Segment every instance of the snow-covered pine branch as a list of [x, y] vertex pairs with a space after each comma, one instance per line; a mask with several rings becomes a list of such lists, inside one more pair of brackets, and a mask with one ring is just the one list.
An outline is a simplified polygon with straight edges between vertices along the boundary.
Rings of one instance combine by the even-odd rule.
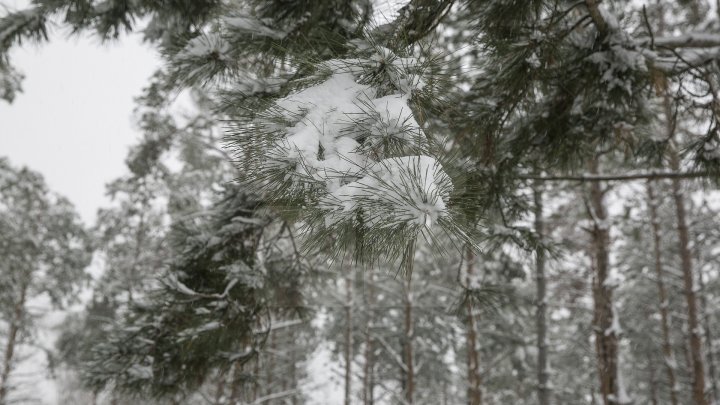
[[431, 240], [439, 230], [468, 240], [467, 234], [454, 218], [451, 196], [454, 186], [414, 111], [419, 107], [416, 96], [425, 89], [425, 61], [412, 57], [401, 57], [386, 48], [364, 45], [355, 58], [333, 59], [318, 65], [315, 74], [305, 81], [302, 89], [278, 100], [249, 120], [236, 122], [230, 138], [236, 149], [238, 162], [246, 173], [246, 180], [263, 191], [277, 204], [298, 213], [310, 248], [326, 245], [328, 238], [337, 242], [331, 250], [333, 255], [353, 254], [356, 259], [374, 261], [382, 257], [392, 260], [407, 256], [407, 248], [420, 234]]

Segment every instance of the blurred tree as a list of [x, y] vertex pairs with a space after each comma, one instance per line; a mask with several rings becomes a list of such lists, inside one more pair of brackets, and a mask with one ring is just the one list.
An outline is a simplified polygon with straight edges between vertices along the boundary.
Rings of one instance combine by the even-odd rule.
[[32, 339], [33, 321], [39, 315], [30, 311], [30, 303], [39, 300], [48, 300], [55, 307], [62, 307], [76, 300], [78, 292], [87, 280], [85, 269], [90, 264], [91, 250], [88, 236], [71, 204], [64, 198], [49, 191], [41, 175], [26, 168], [16, 169], [3, 157], [0, 161], [0, 278], [0, 320], [8, 327], [3, 334], [2, 359], [0, 365], [0, 405], [10, 403], [13, 384], [11, 379], [21, 345], [29, 343]]

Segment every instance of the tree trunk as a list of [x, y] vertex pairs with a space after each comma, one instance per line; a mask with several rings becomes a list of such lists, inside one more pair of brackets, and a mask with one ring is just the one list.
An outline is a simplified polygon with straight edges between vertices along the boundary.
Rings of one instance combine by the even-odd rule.
[[661, 230], [658, 215], [658, 204], [652, 182], [648, 182], [647, 186], [648, 198], [648, 202], [654, 245], [654, 264], [656, 276], [656, 281], [660, 303], [659, 310], [661, 318], [661, 327], [662, 333], [664, 362], [670, 389], [670, 397], [672, 405], [678, 405], [676, 377], [674, 368], [676, 363], [670, 338], [670, 326], [668, 310], [669, 302], [664, 280], [664, 275], [661, 252], [662, 252]]
[[346, 303], [345, 308], [346, 314], [345, 346], [345, 386], [344, 401], [345, 405], [351, 405], [352, 359], [352, 328], [353, 330], [352, 305], [353, 297], [352, 290], [353, 280], [352, 276], [354, 272], [349, 268], [346, 279]]
[[[537, 307], [536, 316], [537, 340], [538, 360], [537, 364], [538, 394], [538, 403], [541, 405], [549, 405], [549, 375], [547, 355], [546, 322], [546, 307], [547, 309], [546, 294], [545, 263], [545, 252], [543, 247], [536, 249], [536, 303]], [[542, 193], [536, 183], [534, 190], [535, 216], [535, 231], [540, 242], [544, 240], [544, 231]]]
[[404, 395], [406, 403], [411, 405], [413, 404], [414, 388], [414, 374], [413, 351], [413, 303], [412, 304], [413, 297], [411, 291], [411, 280], [408, 276], [405, 281], [404, 296], [404, 336], [403, 340], [404, 356], [404, 360], [406, 368], [406, 376], [404, 390]]
[[649, 391], [650, 389], [649, 395], [652, 405], [658, 405], [657, 390], [657, 383], [655, 375], [655, 365], [651, 357], [648, 355], [648, 360], [650, 376]]
[[269, 349], [266, 358], [267, 358], [266, 375], [266, 386], [265, 395], [269, 395], [273, 394], [274, 389], [273, 385], [275, 381], [275, 373], [276, 373], [274, 361], [276, 350], [276, 330], [271, 330], [269, 337]]
[[258, 351], [255, 356], [254, 363], [254, 368], [253, 372], [254, 376], [252, 396], [252, 400], [253, 402], [258, 399], [259, 395], [260, 381], [260, 354]]
[[[707, 347], [708, 374], [711, 386], [712, 398], [711, 404], [719, 401], [720, 397], [718, 396], [717, 375], [714, 356], [714, 352], [712, 332], [710, 321], [710, 315], [707, 310], [707, 301], [705, 295], [705, 285], [702, 267], [698, 267], [698, 282], [700, 290], [700, 303], [703, 320], [703, 325]], [[698, 262], [701, 262], [701, 257], [698, 257]], [[700, 249], [698, 249], [698, 255], [700, 255]]]
[[[689, 244], [689, 233], [687, 225], [685, 203], [680, 180], [676, 178], [671, 180], [673, 197], [676, 210], [677, 229], [682, 273], [683, 273], [684, 293], [687, 302], [689, 335], [690, 335], [690, 351], [692, 367], [692, 391], [693, 400], [696, 405], [708, 405], [705, 396], [704, 368], [702, 354], [702, 345], [698, 317], [697, 300], [693, 285], [694, 281], [692, 270], [692, 259]], [[680, 168], [680, 159], [674, 142], [676, 123], [674, 119], [675, 115], [667, 89], [667, 83], [662, 86], [663, 94], [663, 107], [665, 118], [667, 137], [670, 141], [669, 155], [670, 167], [676, 173]], [[661, 27], [664, 27], [664, 15], [661, 7], [660, 14]], [[658, 33], [663, 34], [662, 30]]]
[[[679, 179], [673, 179], [671, 182], [676, 211], [678, 237], [685, 296], [687, 302], [689, 335], [690, 335], [690, 351], [692, 363], [692, 372], [693, 380], [692, 384], [693, 398], [696, 405], [707, 405], [705, 394], [704, 367], [702, 353], [702, 346], [698, 316], [697, 298], [694, 288], [694, 283], [692, 258], [689, 245], [689, 233], [687, 225], [685, 203]], [[671, 152], [671, 169], [675, 171], [679, 170], [679, 158], [674, 148]]]
[[3, 361], [2, 375], [0, 373], [0, 405], [5, 405], [10, 390], [9, 379], [13, 366], [15, 352], [15, 348], [22, 325], [25, 314], [25, 305], [28, 286], [29, 283], [27, 281], [21, 285], [20, 294], [13, 311], [13, 316], [9, 326], [8, 336]]
[[[290, 348], [291, 357], [290, 362], [291, 362], [290, 369], [290, 381], [291, 387], [289, 388], [299, 392], [297, 370], [298, 359], [297, 358], [297, 350]], [[291, 405], [297, 405], [298, 394], [294, 394], [291, 398]], [[293, 339], [293, 335], [292, 330], [288, 331], [289, 339]]]
[[[239, 402], [241, 398], [240, 397], [242, 390], [241, 390], [243, 382], [242, 379], [242, 366], [239, 361], [234, 364], [233, 371], [231, 390], [229, 400], [229, 404], [235, 404]], [[221, 393], [224, 391], [224, 387], [218, 392]]]
[[[224, 374], [219, 374], [217, 378], [216, 388], [215, 401], [216, 404], [221, 404], [224, 400], [225, 387], [226, 379], [226, 375]], [[233, 385], [237, 382], [233, 381]]]
[[[467, 361], [468, 383], [467, 393], [468, 405], [482, 405], [482, 389], [481, 391], [482, 378], [479, 368], [479, 351], [477, 347], [476, 316], [473, 311], [473, 306], [471, 301], [467, 300], [466, 304], [467, 320], [467, 332], [466, 336], [468, 355]], [[466, 288], [472, 288], [472, 278], [476, 257], [472, 250], [469, 246], [466, 250]]]
[[374, 402], [374, 352], [374, 345], [372, 333], [372, 326], [374, 318], [374, 290], [373, 269], [369, 268], [366, 273], [367, 278], [366, 289], [366, 322], [364, 359], [363, 382], [363, 401], [364, 405], [372, 405]]
[[[604, 200], [604, 190], [602, 190], [600, 182], [592, 182], [590, 186], [590, 203], [589, 212], [593, 225], [591, 230], [594, 273], [593, 288], [594, 309], [593, 320], [598, 371], [600, 386], [600, 392], [604, 405], [609, 405], [617, 403], [613, 399], [618, 399], [618, 337], [613, 326], [613, 311], [612, 288], [606, 284], [609, 273], [609, 245], [610, 241], [608, 215]], [[594, 159], [591, 163], [591, 172], [598, 173], [598, 161]]]

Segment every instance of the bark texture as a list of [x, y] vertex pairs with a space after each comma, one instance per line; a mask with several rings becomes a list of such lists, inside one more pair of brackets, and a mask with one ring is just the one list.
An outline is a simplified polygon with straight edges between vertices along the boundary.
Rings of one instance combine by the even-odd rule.
[[[604, 199], [605, 192], [599, 182], [592, 182], [590, 186], [589, 214], [592, 220], [591, 237], [592, 263], [594, 272], [593, 287], [594, 310], [593, 321], [600, 393], [604, 405], [614, 405], [618, 396], [618, 337], [613, 326], [613, 292], [611, 287], [606, 284], [610, 272], [609, 253], [609, 247], [610, 241], [608, 215]], [[591, 164], [591, 173], [597, 173], [598, 163], [596, 159]]]
[[[466, 304], [467, 320], [467, 328], [466, 335], [468, 356], [467, 361], [468, 384], [467, 395], [469, 405], [482, 405], [482, 377], [480, 373], [479, 363], [480, 359], [477, 344], [476, 317], [473, 310], [473, 305], [469, 299]], [[471, 281], [474, 270], [476, 259], [475, 255], [470, 248], [467, 248], [466, 255], [466, 284], [469, 289], [471, 286]]]
[[353, 324], [352, 310], [353, 304], [353, 295], [352, 286], [353, 284], [352, 271], [350, 268], [346, 280], [346, 303], [345, 307], [346, 315], [345, 346], [345, 351], [344, 355], [345, 359], [345, 386], [344, 401], [345, 405], [351, 405], [352, 364], [352, 350], [353, 338], [352, 334], [353, 330], [352, 324]]
[[367, 280], [366, 287], [366, 309], [367, 313], [365, 337], [363, 380], [363, 405], [374, 405], [374, 354], [373, 323], [375, 314], [374, 309], [375, 302], [374, 291], [373, 269], [368, 269], [366, 273]]
[[652, 182], [648, 182], [647, 188], [648, 196], [648, 204], [650, 216], [653, 238], [654, 265], [656, 277], [656, 283], [658, 291], [658, 297], [660, 302], [659, 309], [663, 342], [662, 346], [665, 359], [664, 363], [670, 389], [670, 399], [672, 405], [678, 405], [677, 392], [677, 385], [674, 367], [675, 363], [675, 359], [670, 338], [670, 323], [668, 309], [669, 301], [664, 279], [664, 273], [662, 259], [662, 245], [661, 232], [658, 214], [658, 202]]
[[411, 280], [408, 276], [405, 281], [404, 292], [404, 317], [403, 356], [405, 365], [404, 394], [406, 404], [414, 404], [414, 370], [413, 347], [413, 339], [414, 335], [413, 328], [413, 309], [411, 285]]

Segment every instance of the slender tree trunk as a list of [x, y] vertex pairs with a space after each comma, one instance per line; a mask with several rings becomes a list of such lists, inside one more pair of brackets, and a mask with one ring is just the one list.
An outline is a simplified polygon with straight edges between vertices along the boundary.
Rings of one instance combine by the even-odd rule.
[[273, 385], [275, 382], [275, 372], [276, 374], [275, 365], [276, 341], [276, 336], [277, 330], [271, 330], [269, 338], [269, 350], [267, 355], [266, 382], [266, 395], [272, 395], [274, 389]]
[[260, 382], [260, 353], [258, 352], [255, 357], [254, 362], [254, 368], [253, 372], [254, 376], [253, 386], [252, 399], [253, 402], [258, 399], [259, 394]]
[[669, 302], [664, 280], [664, 274], [662, 262], [662, 247], [661, 232], [658, 214], [658, 204], [652, 182], [648, 182], [647, 189], [649, 202], [648, 202], [654, 245], [654, 261], [656, 277], [656, 282], [660, 304], [659, 309], [661, 320], [661, 327], [662, 333], [664, 362], [670, 389], [670, 399], [672, 405], [678, 405], [677, 392], [677, 386], [675, 374], [675, 367], [676, 363], [670, 338], [670, 326], [668, 310]]
[[9, 381], [10, 374], [12, 370], [14, 360], [16, 343], [20, 332], [25, 314], [25, 307], [28, 284], [27, 280], [21, 285], [20, 294], [13, 310], [13, 316], [9, 326], [7, 341], [3, 359], [2, 374], [0, 374], [0, 405], [5, 405], [10, 388]]
[[[689, 243], [689, 233], [687, 225], [685, 203], [680, 181], [674, 178], [671, 182], [676, 211], [678, 237], [685, 296], [687, 302], [689, 335], [690, 335], [690, 351], [692, 363], [693, 377], [692, 388], [695, 405], [708, 405], [705, 395], [704, 366], [702, 352], [702, 345], [698, 315], [697, 299], [694, 287], [693, 266]], [[679, 158], [676, 151], [671, 150], [671, 168], [675, 171], [679, 170]]]
[[[541, 405], [550, 405], [549, 393], [549, 375], [547, 353], [546, 322], [546, 307], [547, 309], [546, 294], [545, 263], [545, 252], [542, 247], [536, 250], [536, 320], [538, 360], [537, 364], [538, 394], [538, 403]], [[535, 217], [535, 231], [540, 241], [544, 240], [544, 230], [543, 213], [542, 194], [537, 183], [534, 189]]]
[[[715, 363], [712, 331], [710, 321], [710, 316], [707, 309], [707, 304], [704, 277], [702, 267], [698, 267], [698, 282], [700, 290], [700, 303], [703, 320], [703, 325], [707, 346], [707, 353], [708, 371], [712, 395], [712, 403], [716, 403], [720, 398], [718, 395], [718, 385], [716, 367]], [[698, 248], [698, 256], [700, 256], [700, 251]], [[701, 257], [698, 257], [698, 262], [700, 262]]]
[[231, 383], [229, 402], [230, 404], [234, 404], [239, 403], [241, 398], [243, 381], [242, 380], [242, 375], [243, 367], [239, 361], [235, 363], [233, 368], [232, 385]]
[[374, 294], [374, 290], [373, 269], [371, 268], [366, 271], [367, 282], [366, 285], [366, 322], [364, 359], [363, 380], [363, 401], [364, 405], [372, 405], [374, 402], [374, 379], [373, 375], [374, 369], [374, 345], [372, 333], [373, 320], [375, 315], [374, 308], [375, 301]]
[[[594, 273], [593, 288], [594, 308], [593, 321], [600, 390], [604, 405], [615, 404], [613, 398], [618, 399], [618, 337], [613, 326], [613, 314], [612, 287], [607, 285], [606, 281], [610, 271], [609, 256], [609, 246], [610, 242], [608, 216], [604, 198], [604, 191], [601, 187], [600, 182], [592, 182], [590, 186], [590, 202], [589, 213], [594, 225], [591, 229]], [[598, 161], [594, 159], [591, 163], [591, 172], [598, 173]]]
[[404, 360], [406, 368], [406, 375], [404, 395], [407, 404], [413, 404], [414, 388], [414, 376], [413, 347], [413, 339], [414, 335], [413, 326], [413, 298], [411, 290], [411, 280], [408, 276], [405, 281], [404, 290], [404, 335], [403, 340], [404, 356]]
[[353, 319], [352, 315], [353, 303], [353, 295], [352, 291], [353, 279], [353, 270], [349, 268], [346, 279], [346, 303], [345, 307], [346, 317], [345, 344], [345, 386], [344, 401], [345, 405], [351, 405], [352, 361], [352, 350], [353, 338], [352, 334], [353, 328]]
[[[687, 302], [689, 334], [690, 338], [690, 352], [692, 363], [692, 394], [695, 405], [707, 405], [705, 394], [704, 367], [702, 353], [702, 346], [698, 316], [697, 300], [694, 288], [694, 283], [692, 259], [689, 244], [689, 233], [687, 225], [685, 203], [680, 180], [676, 178], [671, 180], [672, 192], [676, 210], [677, 229], [682, 273], [683, 273], [684, 293]], [[676, 124], [675, 115], [667, 89], [667, 83], [662, 86], [663, 92], [663, 105], [667, 136], [670, 141], [669, 159], [671, 169], [676, 172], [680, 170], [680, 160], [674, 140]], [[660, 21], [664, 28], [664, 17], [662, 7]], [[664, 33], [660, 30], [659, 34]]]
[[[468, 386], [467, 393], [468, 405], [482, 405], [482, 378], [479, 368], [479, 351], [477, 346], [476, 315], [474, 314], [472, 302], [469, 299], [466, 304], [467, 320], [467, 330], [466, 335], [468, 356], [467, 360]], [[474, 268], [476, 257], [472, 250], [469, 246], [466, 250], [466, 284], [467, 288], [472, 288]]]
[[691, 356], [688, 342], [690, 341], [689, 328], [686, 316], [683, 320], [682, 329], [683, 340], [686, 344], [682, 344], [683, 352], [683, 359], [685, 364], [685, 368], [688, 372], [691, 378], [692, 376], [692, 369], [693, 369]]
[[[220, 374], [217, 378], [216, 388], [215, 403], [217, 404], [221, 404], [224, 400], [225, 387], [226, 379], [226, 375], [224, 374]], [[233, 381], [233, 385], [237, 382]]]
[[648, 356], [648, 360], [650, 376], [650, 382], [649, 386], [650, 392], [649, 394], [652, 405], [658, 405], [657, 390], [657, 383], [655, 373], [655, 365], [650, 356]]
[[[290, 374], [291, 389], [298, 391], [299, 389], [298, 385], [297, 372], [297, 365], [298, 361], [297, 356], [297, 351], [290, 348], [291, 357]], [[294, 394], [291, 398], [291, 405], [297, 405], [298, 394]], [[293, 339], [293, 334], [290, 329], [289, 333], [289, 339]]]

